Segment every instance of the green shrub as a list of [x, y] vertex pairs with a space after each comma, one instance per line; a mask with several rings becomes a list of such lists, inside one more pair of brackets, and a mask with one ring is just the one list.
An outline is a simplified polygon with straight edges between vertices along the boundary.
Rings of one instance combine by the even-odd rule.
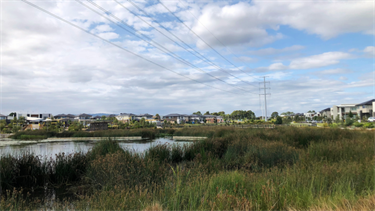
[[374, 124], [370, 122], [366, 123], [362, 126], [365, 128], [374, 128]]
[[121, 151], [119, 152], [124, 152], [122, 148], [120, 146], [117, 141], [112, 140], [109, 138], [100, 141], [96, 143], [94, 147], [89, 151], [87, 155], [89, 159], [89, 160], [93, 160], [100, 156], [104, 156], [107, 154], [115, 153], [116, 152]]
[[352, 124], [354, 125], [353, 126], [357, 127], [361, 127], [365, 124], [357, 122], [356, 122]]

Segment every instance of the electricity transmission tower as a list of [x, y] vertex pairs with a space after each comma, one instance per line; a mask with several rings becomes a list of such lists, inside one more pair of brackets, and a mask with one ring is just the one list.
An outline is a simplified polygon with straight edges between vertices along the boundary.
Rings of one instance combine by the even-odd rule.
[[[264, 95], [264, 103], [265, 101], [264, 105], [265, 117], [264, 116], [266, 123], [268, 119], [267, 118], [267, 101], [266, 96], [271, 94], [269, 93], [267, 93], [267, 89], [270, 89], [269, 84], [271, 83], [266, 81], [266, 77], [269, 77], [267, 76], [263, 76], [262, 79], [263, 77], [263, 82], [259, 82], [259, 93], [260, 93], [259, 95]], [[262, 88], [264, 91], [263, 94], [261, 93]], [[261, 84], [263, 84], [263, 89], [261, 86]], [[268, 83], [268, 88], [267, 86]]]

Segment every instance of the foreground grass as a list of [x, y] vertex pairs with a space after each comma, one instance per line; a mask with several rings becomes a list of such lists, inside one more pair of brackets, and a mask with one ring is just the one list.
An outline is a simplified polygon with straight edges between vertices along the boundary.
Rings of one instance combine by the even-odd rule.
[[[87, 154], [80, 158], [83, 162], [62, 157], [59, 165], [52, 163], [53, 168], [47, 171], [44, 163], [27, 157], [0, 159], [3, 191], [8, 191], [6, 197], [1, 197], [0, 210], [46, 208], [68, 210], [197, 210], [356, 210], [374, 210], [374, 186], [375, 182], [374, 171], [374, 134], [366, 131], [354, 131], [335, 129], [301, 128], [279, 128], [271, 130], [225, 128], [206, 128], [186, 128], [173, 132], [179, 135], [204, 135], [212, 138], [183, 147], [163, 145], [153, 147], [142, 155], [122, 150], [117, 143], [110, 140], [103, 141]], [[35, 187], [47, 180], [54, 184], [75, 183], [74, 187], [91, 186], [83, 194], [76, 190], [80, 199], [63, 201], [48, 205], [40, 201], [23, 197], [21, 192], [12, 191], [13, 187], [19, 188], [27, 185], [16, 178], [31, 178], [29, 182]], [[28, 171], [24, 172], [22, 163], [39, 167], [43, 170]], [[55, 176], [58, 168], [60, 177]], [[72, 176], [66, 172], [76, 172]], [[3, 178], [9, 178], [5, 184]]]

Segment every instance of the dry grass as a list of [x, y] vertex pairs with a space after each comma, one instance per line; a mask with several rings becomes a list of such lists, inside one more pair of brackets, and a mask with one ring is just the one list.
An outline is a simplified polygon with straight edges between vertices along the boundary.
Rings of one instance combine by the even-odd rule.
[[142, 210], [145, 211], [163, 211], [163, 210], [162, 206], [158, 203], [153, 203], [152, 205], [148, 206], [144, 209]]

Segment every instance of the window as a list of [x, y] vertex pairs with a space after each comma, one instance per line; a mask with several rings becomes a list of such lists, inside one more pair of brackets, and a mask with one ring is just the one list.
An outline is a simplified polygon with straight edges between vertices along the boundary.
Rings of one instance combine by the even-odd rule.
[[354, 111], [358, 108], [354, 107], [350, 107], [352, 108], [349, 110]]

